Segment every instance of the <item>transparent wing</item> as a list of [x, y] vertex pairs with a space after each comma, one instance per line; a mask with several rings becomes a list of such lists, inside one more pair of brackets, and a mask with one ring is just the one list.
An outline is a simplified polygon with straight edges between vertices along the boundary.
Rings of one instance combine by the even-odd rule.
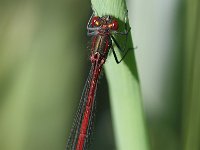
[[[85, 112], [86, 102], [88, 97], [88, 93], [90, 89], [90, 85], [92, 80], [94, 70], [97, 70], [96, 65], [92, 64], [92, 66], [90, 70], [89, 75], [84, 86], [84, 87], [77, 111], [74, 119], [70, 133], [67, 143], [66, 148], [66, 150], [75, 150], [76, 148], [77, 142], [79, 137], [80, 129], [83, 118], [84, 112]], [[87, 129], [87, 133], [85, 142], [84, 143], [83, 149], [85, 150], [89, 144], [90, 142], [90, 138], [93, 130], [94, 124], [94, 114], [96, 106], [94, 105], [96, 104], [95, 99], [95, 94], [94, 97], [93, 104], [92, 106], [89, 121]], [[96, 94], [96, 90], [95, 88], [95, 92]], [[97, 82], [96, 83], [97, 85]]]

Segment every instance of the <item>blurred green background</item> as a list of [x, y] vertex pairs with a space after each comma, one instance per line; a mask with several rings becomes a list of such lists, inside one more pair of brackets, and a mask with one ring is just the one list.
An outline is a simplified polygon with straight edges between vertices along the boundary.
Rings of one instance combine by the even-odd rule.
[[[88, 47], [89, 43], [86, 34], [86, 24], [92, 12], [90, 1], [69, 0], [0, 0], [0, 150], [64, 150], [67, 139], [82, 90], [85, 81], [88, 73], [90, 64], [88, 59], [89, 53]], [[132, 28], [133, 41], [138, 48], [135, 52], [142, 88], [148, 131], [152, 150], [200, 150], [200, 113], [199, 109], [200, 105], [200, 52], [200, 16], [200, 2], [197, 0], [172, 0], [166, 1], [152, 0], [148, 1], [140, 0], [127, 1], [129, 13], [130, 24]], [[90, 148], [94, 150], [116, 150], [115, 146], [109, 102], [109, 95], [105, 75], [102, 76], [98, 87], [97, 96], [97, 110], [96, 127], [94, 137], [94, 143]]]

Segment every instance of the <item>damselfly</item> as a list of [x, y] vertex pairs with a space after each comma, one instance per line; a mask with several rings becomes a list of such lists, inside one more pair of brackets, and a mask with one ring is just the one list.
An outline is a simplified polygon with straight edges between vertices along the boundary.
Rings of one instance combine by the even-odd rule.
[[[125, 30], [122, 32], [118, 31], [119, 27], [118, 20], [113, 17], [109, 15], [103, 16], [102, 17], [96, 16], [95, 17], [94, 12], [88, 23], [87, 28], [88, 32], [87, 33], [88, 36], [92, 37], [91, 48], [91, 56], [90, 54], [91, 68], [88, 77], [83, 90], [79, 105], [68, 140], [66, 150], [86, 150], [89, 144], [94, 124], [95, 99], [95, 97], [99, 76], [102, 70], [103, 65], [107, 58], [110, 49], [112, 51], [117, 64], [121, 62], [126, 55], [128, 51], [133, 48], [126, 49], [126, 45], [129, 31], [131, 30], [127, 28], [127, 13], [125, 16]], [[113, 35], [120, 35], [125, 36], [124, 48], [122, 48]], [[120, 60], [118, 59], [115, 51], [113, 47], [113, 42], [119, 50], [125, 53]]]

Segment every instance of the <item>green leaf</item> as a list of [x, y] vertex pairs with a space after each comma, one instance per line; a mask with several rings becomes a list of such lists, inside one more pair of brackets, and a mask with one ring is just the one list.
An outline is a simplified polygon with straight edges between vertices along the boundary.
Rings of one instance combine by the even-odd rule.
[[184, 138], [183, 144], [184, 150], [199, 150], [200, 148], [200, 108], [200, 73], [200, 39], [200, 5], [199, 0], [187, 0], [186, 6], [187, 10], [186, 17], [186, 25], [185, 32], [186, 30], [185, 39], [185, 51], [184, 56], [185, 60], [184, 76], [185, 74], [184, 83], [184, 99], [183, 120], [183, 140]]
[[[120, 64], [116, 64], [113, 54], [109, 55], [108, 59], [105, 65], [106, 74], [108, 82], [110, 98], [111, 102], [112, 115], [114, 128], [117, 147], [118, 150], [146, 150], [150, 149], [147, 135], [145, 122], [142, 102], [141, 91], [139, 81], [134, 53], [134, 51], [130, 51], [125, 58]], [[123, 26], [125, 18], [126, 13], [126, 4], [124, 0], [91, 0], [92, 2], [93, 9], [97, 15], [101, 16], [104, 15], [111, 15], [118, 19], [120, 22], [121, 27], [120, 30], [124, 31], [124, 26]], [[132, 39], [129, 33], [127, 48], [133, 48]], [[123, 48], [123, 38], [117, 38], [120, 44]], [[113, 47], [117, 50], [116, 46]]]

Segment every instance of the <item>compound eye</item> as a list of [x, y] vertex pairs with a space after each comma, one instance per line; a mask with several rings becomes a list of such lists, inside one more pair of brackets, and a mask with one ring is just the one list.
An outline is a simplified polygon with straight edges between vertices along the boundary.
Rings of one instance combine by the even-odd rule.
[[118, 30], [118, 21], [117, 20], [113, 20], [112, 23], [112, 30]]
[[93, 27], [98, 26], [96, 27], [100, 26], [99, 16], [98, 18], [98, 16], [94, 16], [91, 21], [91, 26]]

